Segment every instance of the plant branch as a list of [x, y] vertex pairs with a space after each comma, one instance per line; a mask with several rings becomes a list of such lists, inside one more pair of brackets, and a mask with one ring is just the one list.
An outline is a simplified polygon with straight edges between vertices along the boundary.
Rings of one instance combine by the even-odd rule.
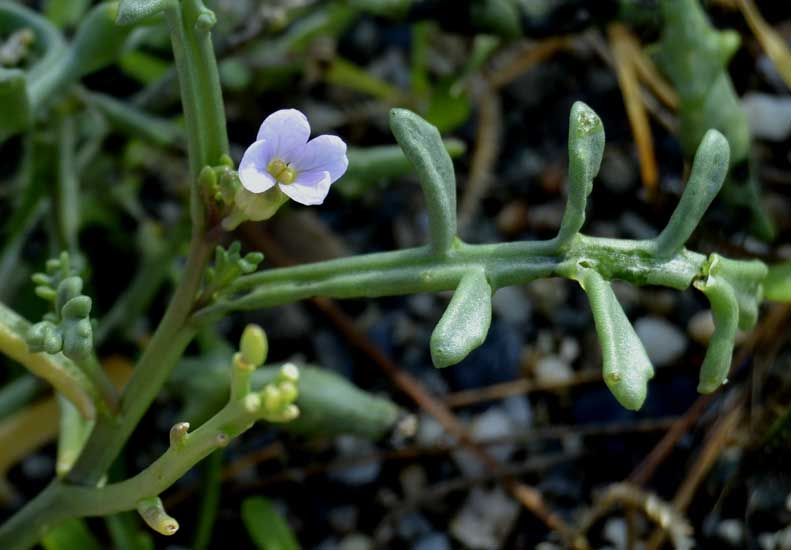
[[701, 274], [706, 260], [704, 255], [683, 249], [671, 258], [662, 259], [652, 256], [653, 241], [635, 241], [599, 238], [579, 235], [562, 248], [554, 240], [531, 242], [473, 245], [458, 242], [447, 255], [438, 257], [427, 247], [358, 256], [292, 267], [275, 269], [240, 277], [229, 289], [229, 296], [193, 314], [193, 322], [200, 324], [219, 318], [233, 311], [270, 307], [317, 296], [336, 298], [375, 297], [455, 289], [465, 273], [482, 268], [493, 289], [548, 277], [572, 277], [578, 263], [594, 266], [607, 280], [620, 279], [641, 285], [661, 285], [681, 290], [688, 288], [695, 278]]

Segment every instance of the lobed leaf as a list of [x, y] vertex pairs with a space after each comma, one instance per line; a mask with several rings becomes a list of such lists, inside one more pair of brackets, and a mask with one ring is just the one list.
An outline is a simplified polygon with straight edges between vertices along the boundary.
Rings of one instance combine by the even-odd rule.
[[[282, 430], [305, 437], [330, 437], [334, 435], [349, 434], [372, 440], [379, 440], [393, 430], [402, 413], [398, 406], [391, 401], [368, 393], [360, 389], [338, 374], [320, 368], [299, 366], [298, 398], [295, 402], [300, 411], [300, 416], [282, 426]], [[228, 401], [229, 383], [227, 370], [228, 350], [222, 350], [210, 356], [182, 361], [169, 381], [170, 389], [181, 397], [184, 404], [182, 418], [194, 425], [202, 424], [215, 413]], [[276, 380], [280, 371], [278, 364], [257, 369], [252, 375], [252, 389], [258, 392], [267, 384]]]
[[107, 66], [119, 56], [124, 47], [132, 28], [119, 28], [115, 23], [117, 6], [113, 1], [96, 5], [85, 17], [79, 27], [72, 43], [69, 61], [69, 68], [74, 80]]
[[709, 130], [704, 136], [695, 154], [691, 174], [681, 198], [669, 221], [664, 229], [654, 242], [656, 255], [661, 258], [669, 257], [677, 253], [682, 248], [697, 226], [707, 209], [722, 187], [729, 167], [730, 155], [729, 143], [718, 130]]
[[168, 6], [169, 0], [121, 0], [119, 4], [115, 22], [119, 25], [123, 26], [137, 24], [162, 12]]
[[456, 235], [456, 180], [452, 161], [443, 143], [438, 129], [407, 109], [391, 109], [390, 114], [390, 127], [398, 143], [417, 172], [425, 198], [428, 212], [431, 237], [431, 247], [436, 254], [444, 255], [450, 250]]
[[436, 367], [443, 368], [460, 362], [472, 351], [484, 343], [491, 323], [492, 311], [491, 299], [492, 289], [487, 280], [483, 270], [478, 269], [465, 274], [462, 278], [445, 312], [433, 332], [430, 341], [430, 346], [432, 361]]
[[643, 405], [647, 391], [647, 382], [653, 377], [654, 371], [643, 345], [619, 303], [609, 283], [603, 279], [601, 275], [593, 269], [581, 267], [577, 271], [578, 280], [585, 291], [589, 299], [602, 352], [604, 381], [620, 404], [628, 409], [637, 410]]
[[593, 181], [599, 170], [603, 154], [605, 139], [604, 127], [598, 115], [584, 103], [578, 101], [573, 104], [570, 114], [568, 146], [569, 162], [569, 186], [566, 207], [558, 234], [555, 240], [561, 247], [565, 244], [581, 230], [585, 220], [585, 212], [588, 195], [592, 192]]
[[732, 260], [713, 253], [707, 263], [705, 270], [707, 275], [722, 278], [728, 282], [732, 289], [738, 305], [739, 320], [738, 325], [739, 329], [744, 330], [752, 328], [757, 321], [758, 311], [763, 295], [763, 283], [769, 271], [765, 264], [757, 260]]
[[696, 282], [695, 286], [701, 290], [710, 301], [715, 329], [711, 339], [701, 368], [698, 389], [699, 393], [710, 393], [714, 391], [726, 382], [731, 363], [735, 339], [739, 318], [739, 306], [732, 287], [727, 281], [715, 276], [708, 276], [705, 280]]

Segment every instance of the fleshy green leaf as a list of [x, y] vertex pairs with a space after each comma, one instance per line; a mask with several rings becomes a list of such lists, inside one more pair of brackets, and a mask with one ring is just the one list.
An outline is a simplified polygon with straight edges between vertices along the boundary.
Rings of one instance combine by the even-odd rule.
[[30, 111], [25, 74], [21, 70], [0, 68], [0, 141], [8, 136], [13, 135], [27, 127], [30, 121]]
[[436, 126], [439, 131], [444, 132], [452, 131], [466, 122], [469, 118], [471, 107], [470, 99], [466, 93], [456, 92], [454, 88], [454, 80], [449, 79], [438, 83], [432, 89], [428, 107], [424, 114], [426, 121]]
[[577, 276], [589, 299], [602, 352], [604, 381], [620, 404], [628, 409], [637, 410], [641, 407], [646, 397], [648, 380], [653, 377], [654, 371], [643, 345], [619, 303], [609, 283], [603, 279], [599, 273], [592, 269], [580, 267]]
[[472, 351], [483, 343], [490, 327], [492, 312], [491, 300], [492, 290], [482, 270], [475, 270], [463, 276], [445, 312], [433, 332], [430, 344], [432, 360], [436, 367], [443, 368], [460, 362]]
[[[328, 370], [311, 367], [299, 366], [299, 393], [296, 403], [300, 411], [300, 417], [281, 426], [284, 431], [306, 437], [329, 437], [342, 434], [354, 435], [371, 440], [381, 439], [393, 430], [403, 414], [398, 406], [388, 399], [370, 394], [353, 385], [343, 377]], [[228, 351], [203, 358], [183, 361], [175, 371], [169, 382], [170, 389], [182, 397], [184, 407], [181, 418], [195, 425], [200, 425], [221, 408], [228, 400], [229, 382], [227, 371]], [[258, 368], [252, 376], [252, 388], [258, 392], [267, 384], [276, 380], [280, 371], [279, 365]]]
[[397, 141], [417, 172], [426, 201], [428, 212], [431, 237], [431, 247], [437, 254], [446, 254], [452, 246], [456, 233], [456, 180], [452, 161], [445, 148], [438, 130], [433, 126], [414, 113], [405, 109], [391, 109], [390, 114], [390, 127]]
[[732, 287], [729, 283], [716, 276], [708, 276], [705, 281], [699, 281], [694, 284], [709, 298], [711, 306], [715, 329], [713, 333], [701, 368], [698, 389], [699, 393], [711, 393], [721, 386], [726, 380], [730, 368], [739, 316], [739, 306]]
[[574, 103], [570, 112], [568, 145], [569, 163], [569, 186], [566, 207], [556, 241], [562, 246], [581, 230], [585, 220], [585, 212], [588, 195], [592, 192], [593, 181], [599, 170], [603, 154], [605, 139], [604, 127], [600, 119], [592, 109], [580, 101]]
[[767, 275], [768, 269], [765, 264], [757, 260], [732, 260], [713, 253], [707, 263], [706, 274], [712, 277], [722, 277], [731, 287], [738, 305], [738, 329], [745, 330], [752, 328], [758, 320], [758, 309], [763, 296], [763, 289], [762, 284]]
[[259, 550], [299, 550], [300, 546], [292, 530], [271, 501], [263, 497], [248, 497], [242, 502], [241, 513], [244, 524], [251, 539]]
[[121, 0], [119, 4], [116, 19], [116, 23], [123, 26], [136, 24], [146, 19], [156, 15], [164, 10], [168, 3], [168, 0]]
[[87, 14], [79, 27], [72, 44], [72, 49], [70, 57], [70, 69], [74, 74], [78, 78], [105, 67], [119, 56], [132, 29], [115, 25], [116, 5], [111, 2], [97, 5]]
[[784, 302], [791, 302], [791, 260], [772, 266], [769, 269], [763, 284], [765, 299], [770, 300]]
[[510, 0], [491, 0], [484, 2], [471, 3], [471, 17], [476, 23], [478, 27], [487, 31], [509, 39], [516, 39], [522, 36], [522, 29], [520, 25], [520, 16], [518, 3]]
[[667, 225], [655, 241], [656, 255], [660, 257], [670, 257], [681, 249], [697, 226], [709, 206], [720, 190], [727, 174], [729, 164], [730, 150], [728, 143], [724, 136], [716, 130], [709, 130], [704, 136], [696, 152], [690, 177], [680, 200]]

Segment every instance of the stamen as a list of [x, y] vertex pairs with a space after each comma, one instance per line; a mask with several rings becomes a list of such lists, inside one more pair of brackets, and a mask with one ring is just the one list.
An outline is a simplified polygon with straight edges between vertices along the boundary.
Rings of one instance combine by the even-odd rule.
[[285, 184], [291, 184], [296, 178], [296, 171], [290, 166], [282, 160], [277, 158], [271, 160], [268, 165], [267, 168], [268, 173], [272, 175], [278, 182]]

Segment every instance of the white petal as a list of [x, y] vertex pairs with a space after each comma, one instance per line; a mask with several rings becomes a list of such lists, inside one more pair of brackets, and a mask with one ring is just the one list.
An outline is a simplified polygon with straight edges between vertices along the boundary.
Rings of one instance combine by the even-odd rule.
[[307, 119], [304, 114], [295, 109], [283, 109], [275, 112], [268, 116], [261, 125], [256, 140], [266, 140], [272, 144], [273, 154], [286, 162], [290, 162], [301, 150], [307, 142], [310, 135], [310, 127]]
[[268, 142], [264, 140], [260, 140], [253, 143], [245, 152], [239, 165], [238, 173], [243, 186], [249, 191], [253, 193], [261, 193], [271, 188], [275, 185], [275, 180], [267, 171], [267, 167], [272, 155], [272, 148]]
[[333, 135], [321, 135], [311, 140], [302, 148], [300, 156], [290, 160], [298, 173], [324, 171], [329, 172], [333, 183], [344, 174], [348, 167], [348, 159], [346, 155], [347, 147], [342, 139]]
[[280, 190], [295, 201], [305, 205], [315, 205], [322, 204], [329, 191], [330, 186], [332, 182], [329, 172], [316, 172], [299, 173], [296, 180], [290, 184], [279, 184]]

